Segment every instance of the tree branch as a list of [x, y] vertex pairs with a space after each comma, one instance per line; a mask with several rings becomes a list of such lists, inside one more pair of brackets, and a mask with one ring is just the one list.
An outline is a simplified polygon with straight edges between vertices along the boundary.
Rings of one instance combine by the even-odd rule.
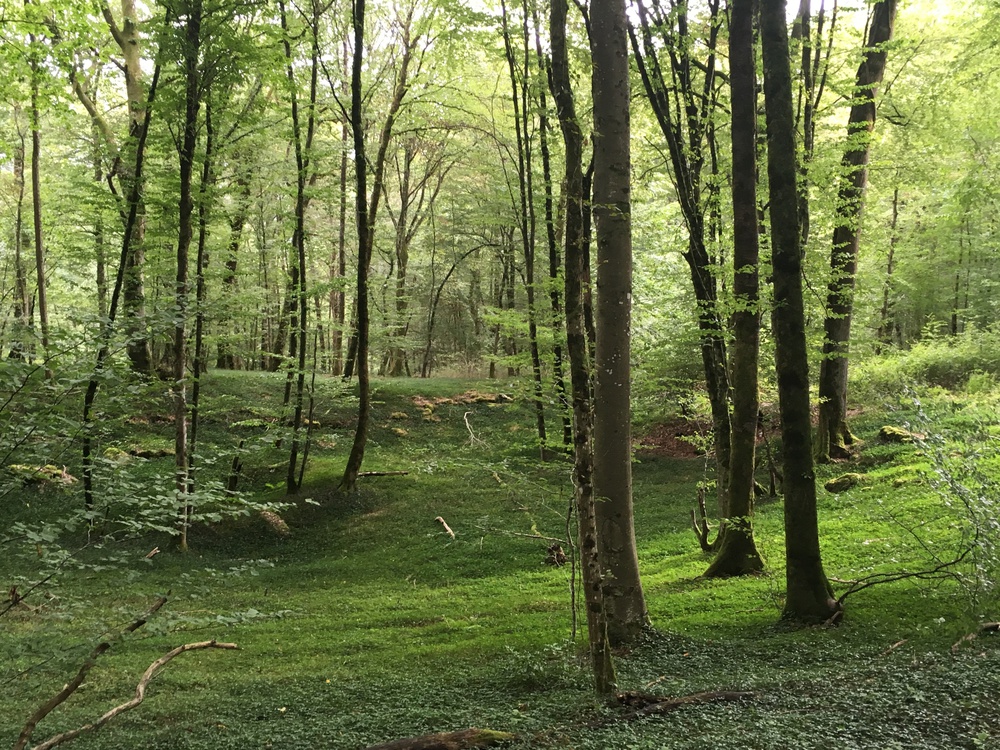
[[136, 687], [134, 698], [109, 710], [93, 723], [85, 725], [76, 729], [61, 733], [33, 747], [32, 750], [48, 750], [62, 743], [73, 739], [84, 733], [99, 729], [117, 716], [137, 706], [144, 701], [146, 689], [151, 681], [166, 664], [180, 654], [189, 651], [208, 648], [237, 649], [237, 644], [212, 641], [190, 643], [174, 648], [153, 662], [145, 671]]
[[[80, 667], [76, 675], [55, 695], [33, 713], [24, 726], [19, 737], [11, 750], [24, 750], [39, 722], [56, 708], [64, 702], [81, 686], [90, 670], [94, 667], [98, 658], [111, 648], [110, 640], [98, 644]], [[163, 596], [159, 598], [145, 614], [130, 624], [122, 631], [121, 636], [133, 632], [145, 625], [149, 618], [159, 610], [167, 601], [167, 597]]]

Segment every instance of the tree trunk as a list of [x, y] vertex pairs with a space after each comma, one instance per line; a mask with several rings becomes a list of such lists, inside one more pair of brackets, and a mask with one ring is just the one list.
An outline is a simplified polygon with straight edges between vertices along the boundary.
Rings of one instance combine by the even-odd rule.
[[898, 224], [900, 202], [899, 197], [899, 187], [895, 186], [893, 194], [892, 211], [888, 254], [886, 264], [886, 274], [882, 290], [882, 297], [877, 334], [876, 354], [882, 354], [883, 346], [891, 345], [893, 340], [892, 333], [894, 328], [891, 318], [892, 307], [890, 297], [893, 285], [895, 250], [898, 240], [897, 228]]
[[[729, 409], [730, 390], [724, 324], [719, 308], [718, 295], [719, 260], [709, 252], [707, 222], [711, 212], [713, 181], [703, 175], [706, 156], [712, 153], [713, 140], [710, 126], [716, 106], [715, 53], [721, 16], [718, 0], [709, 0], [709, 31], [704, 43], [708, 50], [706, 62], [693, 60], [694, 43], [688, 25], [688, 9], [682, 6], [666, 17], [655, 4], [650, 10], [641, 2], [637, 5], [642, 41], [630, 27], [630, 39], [645, 90], [667, 145], [679, 204], [688, 232], [688, 250], [683, 254], [689, 269], [696, 301], [702, 363], [712, 415], [718, 504], [721, 518], [729, 515], [727, 485], [730, 467], [731, 423]], [[665, 73], [658, 61], [662, 49], [669, 55], [670, 67]], [[698, 69], [706, 71], [702, 82], [695, 81]]]
[[[43, 229], [41, 189], [41, 139], [39, 101], [39, 87], [40, 67], [36, 51], [36, 40], [33, 34], [28, 36], [31, 49], [31, 95], [32, 165], [32, 198], [33, 220], [34, 250], [36, 266], [37, 294], [40, 333], [43, 359], [47, 361], [49, 353], [49, 324], [46, 285], [45, 260], [45, 251], [43, 241]], [[51, 377], [51, 370], [46, 363], [46, 373]]]
[[615, 677], [608, 637], [607, 615], [604, 603], [601, 557], [599, 553], [593, 484], [593, 458], [590, 370], [584, 315], [583, 192], [582, 154], [583, 137], [576, 114], [570, 74], [566, 37], [567, 0], [553, 0], [550, 7], [550, 30], [552, 49], [552, 87], [565, 147], [565, 170], [564, 181], [566, 198], [564, 287], [565, 291], [567, 347], [570, 365], [572, 396], [574, 463], [573, 475], [591, 663], [598, 695], [610, 695], [615, 689]]
[[[291, 495], [300, 489], [299, 479], [304, 473], [299, 466], [300, 433], [303, 415], [306, 370], [308, 301], [307, 294], [306, 231], [305, 218], [308, 202], [306, 191], [312, 153], [319, 64], [319, 5], [314, 1], [311, 5], [311, 15], [306, 19], [310, 40], [310, 80], [305, 131], [303, 136], [296, 90], [296, 82], [284, 0], [278, 0], [284, 37], [283, 43], [287, 66], [286, 70], [291, 104], [291, 117], [296, 168], [295, 229], [293, 235], [295, 294], [295, 305], [288, 305], [295, 313], [292, 357], [297, 357], [295, 376], [295, 391], [290, 452], [286, 480], [286, 492]], [[291, 369], [285, 398], [288, 404], [288, 387], [291, 383]]]
[[734, 299], [732, 361], [733, 404], [728, 507], [729, 511], [716, 558], [705, 573], [705, 577], [743, 575], [763, 570], [763, 563], [755, 543], [752, 524], [754, 489], [755, 450], [758, 422], [758, 368], [760, 323], [759, 300], [759, 252], [756, 186], [757, 182], [756, 141], [756, 63], [753, 45], [753, 0], [732, 0], [730, 28], [730, 73], [732, 120], [732, 168]]
[[362, 79], [365, 0], [355, 0], [353, 18], [355, 36], [352, 69], [352, 97], [351, 120], [355, 154], [357, 225], [359, 248], [357, 291], [356, 365], [359, 383], [359, 410], [353, 445], [340, 485], [346, 492], [353, 492], [362, 466], [367, 439], [371, 406], [369, 366], [369, 337], [368, 276], [373, 248], [374, 224], [383, 190], [386, 158], [396, 118], [409, 87], [409, 68], [413, 54], [420, 37], [411, 35], [414, 9], [411, 5], [406, 17], [400, 20], [402, 50], [392, 98], [381, 130], [378, 150], [375, 160], [370, 200], [367, 195], [367, 161], [365, 156], [364, 127], [362, 104]]
[[822, 567], [819, 541], [809, 395], [808, 362], [804, 320], [795, 138], [792, 104], [792, 91], [784, 0], [760, 0], [760, 17], [763, 60], [774, 300], [772, 313], [784, 467], [784, 517], [787, 591], [783, 618], [798, 622], [824, 622], [841, 611]]
[[[250, 168], [241, 165], [237, 167], [236, 185], [239, 190], [235, 198], [235, 210], [229, 221], [229, 240], [223, 280], [223, 289], [226, 296], [235, 295], [238, 289], [239, 252], [244, 228], [247, 222], [251, 196], [250, 182], [251, 178]], [[240, 368], [241, 360], [233, 350], [233, 342], [224, 336], [219, 341], [216, 368], [234, 370]], [[236, 331], [231, 329], [228, 335], [234, 335]]]
[[[350, 131], [346, 122], [342, 129], [342, 141], [344, 148], [340, 161], [339, 182], [340, 189], [339, 198], [337, 248], [336, 256], [331, 263], [331, 269], [336, 268], [332, 278], [343, 281], [346, 277], [347, 178], [348, 168], [347, 146], [350, 142]], [[331, 344], [332, 374], [338, 376], [344, 373], [344, 357], [343, 352], [346, 292], [341, 288], [331, 292], [332, 340]]]
[[[550, 300], [551, 316], [554, 342], [553, 349], [553, 378], [563, 424], [563, 446], [572, 446], [573, 435], [570, 405], [563, 370], [563, 346], [560, 332], [564, 318], [558, 284], [560, 276], [561, 259], [558, 245], [554, 210], [553, 187], [550, 150], [548, 144], [549, 121], [545, 87], [539, 87], [539, 143], [542, 160], [544, 189], [544, 212], [549, 264]], [[551, 79], [551, 65], [547, 63], [542, 51], [541, 27], [535, 11], [535, 45], [539, 71], [547, 74], [546, 78]]]
[[594, 211], [597, 241], [597, 331], [594, 421], [594, 488], [599, 546], [606, 578], [604, 589], [609, 641], [616, 647], [634, 641], [649, 621], [640, 579], [634, 532], [632, 497], [630, 407], [630, 318], [632, 283], [629, 84], [627, 21], [624, 0], [595, 3], [591, 11], [595, 137]]
[[[188, 492], [193, 494], [196, 488], [195, 471], [200, 410], [201, 378], [206, 367], [204, 339], [205, 315], [207, 292], [205, 273], [208, 262], [207, 248], [209, 211], [209, 192], [214, 180], [212, 163], [214, 158], [214, 132], [211, 100], [205, 107], [205, 145], [198, 201], [198, 235], [196, 259], [196, 302], [194, 355], [192, 363], [193, 379], [190, 403], [190, 425], [188, 433]], [[207, 87], [202, 93], [208, 98], [209, 91]]]
[[176, 265], [172, 385], [174, 401], [175, 441], [175, 479], [177, 503], [180, 514], [180, 529], [179, 546], [182, 551], [188, 550], [188, 533], [191, 511], [188, 477], [188, 426], [186, 376], [186, 321], [188, 305], [188, 274], [189, 252], [193, 236], [194, 199], [193, 194], [194, 160], [198, 135], [198, 117], [201, 101], [201, 80], [198, 67], [200, 54], [202, 9], [200, 0], [193, 0], [186, 10], [185, 31], [183, 45], [186, 90], [184, 127], [179, 159], [179, 234], [176, 257]]
[[121, 252], [114, 286], [108, 307], [107, 321], [102, 321], [101, 332], [101, 345], [98, 351], [94, 369], [85, 392], [82, 419], [83, 427], [82, 466], [85, 508], [92, 512], [95, 506], [93, 480], [92, 432], [94, 427], [91, 417], [102, 373], [109, 355], [112, 335], [120, 297], [123, 297], [128, 273], [127, 260], [132, 251], [132, 243], [135, 237], [134, 226], [139, 219], [141, 198], [139, 189], [143, 175], [146, 142], [151, 116], [151, 106], [154, 100], [160, 73], [160, 66], [158, 62], [154, 69], [147, 102], [147, 108], [144, 112], [135, 145], [131, 182], [127, 201]]
[[[122, 298], [129, 337], [127, 351], [133, 370], [141, 374], [150, 375], [154, 370], [154, 359], [146, 321], [144, 277], [145, 255], [145, 193], [144, 176], [133, 172], [122, 172], [122, 183], [127, 186], [133, 181], [138, 183], [136, 190], [130, 190], [138, 202], [136, 217], [131, 228], [133, 234], [127, 259]], [[129, 138], [130, 150], [136, 147], [148, 103], [142, 86], [141, 36], [138, 24], [138, 11], [134, 0], [121, 0], [122, 23], [120, 27], [116, 24], [107, 5], [102, 5], [102, 12], [123, 57], [127, 104], [130, 117]]]
[[16, 193], [15, 220], [13, 234], [15, 289], [13, 316], [19, 329], [15, 329], [8, 357], [21, 360], [27, 356], [28, 350], [26, 346], [27, 336], [32, 323], [31, 305], [28, 290], [27, 273], [23, 256], [25, 247], [29, 241], [24, 221], [25, 187], [24, 175], [25, 167], [25, 134], [18, 128], [19, 139], [14, 153], [13, 168]]
[[847, 387], [850, 333], [853, 313], [853, 300], [871, 142], [876, 118], [875, 95], [884, 75], [887, 55], [886, 44], [891, 40], [896, 12], [896, 0], [882, 0], [875, 5], [862, 61], [856, 76], [854, 103], [849, 114], [847, 147], [841, 163], [842, 170], [831, 255], [831, 277], [827, 294], [823, 350], [819, 378], [819, 422], [816, 457], [822, 462], [850, 456], [848, 447], [853, 441], [846, 419]]
[[523, 33], [523, 67], [518, 71], [514, 70], [517, 62], [508, 22], [506, 3], [501, 0], [503, 32], [510, 82], [515, 123], [518, 164], [518, 183], [520, 203], [519, 224], [525, 268], [524, 278], [527, 306], [529, 348], [532, 366], [534, 407], [541, 460], [546, 460], [546, 431], [540, 357], [538, 344], [537, 313], [534, 278], [536, 229], [532, 180], [533, 176], [529, 132], [528, 92], [530, 71], [528, 45], [528, 4], [524, 2]]

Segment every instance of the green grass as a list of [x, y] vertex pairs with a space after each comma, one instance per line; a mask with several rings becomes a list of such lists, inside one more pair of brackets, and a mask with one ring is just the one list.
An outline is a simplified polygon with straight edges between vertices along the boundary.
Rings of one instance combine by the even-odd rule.
[[[320, 379], [315, 416], [318, 426], [304, 493], [321, 505], [301, 504], [285, 513], [293, 534], [282, 538], [255, 518], [194, 531], [189, 555], [172, 552], [165, 537], [148, 536], [115, 546], [122, 559], [108, 570], [68, 570], [37, 611], [21, 608], [0, 619], [0, 747], [11, 744], [29, 710], [61, 687], [102, 632], [115, 632], [163, 592], [173, 592], [162, 615], [104, 656], [81, 690], [39, 726], [36, 739], [79, 725], [129, 697], [141, 670], [175, 644], [212, 639], [238, 642], [240, 651], [200, 651], [180, 656], [154, 681], [144, 704], [101, 731], [73, 743], [80, 748], [356, 748], [387, 739], [472, 725], [517, 732], [517, 748], [918, 748], [1000, 747], [1000, 718], [992, 708], [1000, 680], [1000, 652], [986, 636], [953, 656], [949, 647], [991, 611], [973, 610], [956, 585], [902, 582], [852, 595], [842, 627], [792, 630], [779, 626], [783, 560], [781, 502], [761, 503], [755, 530], [770, 573], [745, 580], [705, 581], [698, 577], [708, 564], [687, 524], [705, 462], [642, 454], [635, 466], [636, 525], [645, 591], [656, 631], [617, 661], [622, 687], [675, 695], [713, 689], [753, 690], [751, 702], [691, 707], [654, 720], [619, 722], [591, 696], [580, 634], [570, 641], [569, 572], [544, 565], [547, 542], [518, 535], [563, 536], [570, 491], [568, 460], [539, 465], [532, 444], [532, 414], [523, 402], [415, 404], [414, 397], [446, 398], [470, 391], [517, 393], [512, 385], [441, 380], [378, 381], [366, 470], [408, 470], [408, 475], [364, 478], [358, 494], [345, 498], [336, 489], [352, 436], [354, 397], [338, 380]], [[918, 445], [875, 445], [877, 428], [917, 418], [905, 402], [896, 413], [869, 412], [854, 420], [855, 430], [868, 442], [853, 465], [819, 468], [820, 482], [845, 471], [865, 472], [869, 481], [837, 496], [820, 490], [821, 531], [827, 574], [842, 580], [918, 564], [925, 552], [905, 528], [921, 525], [921, 538], [944, 550], [954, 537], [953, 517], [929, 482], [933, 461]], [[280, 500], [287, 446], [274, 447], [282, 422], [280, 378], [258, 374], [212, 373], [206, 380], [202, 431], [204, 476], [223, 477], [240, 438], [249, 445], [244, 489]], [[157, 443], [169, 438], [168, 403], [144, 394], [129, 422], [109, 419], [105, 444]], [[26, 488], [0, 505], [0, 520], [54, 518], [79, 497], [50, 488]], [[989, 431], [990, 408], [970, 414], [942, 399], [935, 422], [962, 433]], [[137, 481], [169, 483], [169, 457], [131, 464]], [[2, 569], [11, 575], [31, 576], [32, 558], [10, 555]], [[443, 516], [458, 536], [451, 540], [434, 518]], [[166, 551], [144, 561], [153, 545]]]

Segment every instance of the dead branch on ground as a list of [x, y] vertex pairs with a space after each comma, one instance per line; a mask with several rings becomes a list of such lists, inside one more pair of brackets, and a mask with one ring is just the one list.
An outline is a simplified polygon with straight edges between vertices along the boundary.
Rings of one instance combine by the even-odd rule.
[[974, 640], [980, 635], [984, 633], [993, 633], [1000, 632], [1000, 622], [989, 622], [981, 625], [975, 631], [964, 636], [951, 647], [952, 653], [957, 653], [959, 649], [963, 644], [968, 643]]
[[202, 642], [190, 643], [174, 648], [156, 660], [146, 669], [137, 685], [132, 699], [109, 710], [94, 722], [72, 730], [58, 734], [42, 743], [34, 746], [31, 750], [50, 750], [58, 745], [71, 740], [85, 733], [97, 730], [119, 715], [136, 707], [143, 702], [147, 687], [159, 672], [167, 663], [180, 654], [188, 651], [211, 648], [230, 649], [238, 649], [236, 643], [225, 643], [212, 640]]
[[[57, 693], [33, 713], [23, 727], [19, 737], [12, 750], [24, 750], [39, 722], [71, 696], [83, 683], [88, 673], [95, 665], [98, 658], [111, 648], [112, 644], [110, 640], [101, 643], [96, 646], [80, 667], [76, 675]], [[163, 596], [158, 599], [146, 613], [131, 623], [122, 631], [121, 636], [134, 632], [143, 626], [167, 601], [167, 597]]]

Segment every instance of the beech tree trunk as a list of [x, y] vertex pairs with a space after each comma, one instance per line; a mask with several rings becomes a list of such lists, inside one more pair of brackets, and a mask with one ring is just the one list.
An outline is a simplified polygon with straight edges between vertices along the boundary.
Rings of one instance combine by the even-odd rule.
[[733, 291], [736, 307], [732, 317], [733, 327], [732, 362], [733, 408], [728, 489], [729, 511], [716, 558], [705, 573], [707, 577], [751, 574], [764, 568], [754, 540], [752, 523], [754, 492], [755, 447], [758, 423], [758, 368], [760, 321], [759, 304], [758, 243], [756, 135], [756, 63], [753, 45], [753, 0], [732, 0], [730, 28], [730, 73], [732, 120], [732, 194], [734, 218]]
[[808, 624], [826, 621], [841, 611], [822, 566], [819, 541], [810, 408], [808, 364], [804, 320], [795, 138], [789, 53], [784, 0], [760, 0], [760, 15], [767, 138], [767, 154], [774, 297], [772, 313], [784, 467], [784, 518], [787, 592], [783, 618]]
[[[667, 145], [678, 200], [688, 233], [688, 246], [684, 256], [689, 268], [696, 301], [703, 369], [712, 414], [718, 505], [722, 518], [729, 516], [727, 485], [730, 467], [731, 422], [729, 408], [730, 392], [724, 322], [719, 309], [718, 284], [720, 261], [710, 250], [712, 218], [718, 211], [713, 177], [704, 175], [706, 158], [713, 155], [714, 138], [711, 125], [717, 103], [715, 50], [722, 18], [718, 0], [709, 0], [708, 34], [703, 41], [708, 53], [704, 62], [694, 59], [695, 45], [688, 24], [688, 7], [680, 5], [665, 16], [657, 3], [650, 8], [642, 1], [636, 5], [642, 41], [630, 27], [629, 31], [632, 47], [646, 93]], [[669, 68], [664, 70], [659, 61], [660, 53], [669, 57]], [[703, 79], [698, 80], [698, 70], [705, 71]]]
[[608, 637], [614, 647], [635, 641], [649, 621], [640, 578], [634, 532], [632, 497], [630, 406], [630, 318], [632, 283], [629, 65], [627, 26], [624, 0], [602, 0], [591, 8], [595, 163], [593, 208], [597, 241], [596, 368], [594, 414], [594, 478], [595, 510], [602, 566], [605, 573], [604, 598], [608, 621]]
[[564, 284], [566, 311], [567, 352], [569, 357], [572, 397], [574, 463], [573, 475], [589, 645], [596, 690], [599, 695], [610, 695], [615, 689], [615, 677], [610, 648], [593, 488], [593, 459], [590, 370], [584, 311], [585, 304], [584, 289], [585, 272], [583, 207], [584, 203], [582, 162], [583, 136], [576, 114], [570, 74], [566, 37], [567, 0], [552, 0], [550, 7], [550, 30], [552, 50], [552, 88], [565, 148], [564, 186], [566, 199], [565, 235], [565, 266]]
[[393, 95], [380, 134], [370, 198], [367, 194], [367, 164], [364, 138], [365, 132], [362, 107], [362, 82], [365, 0], [354, 0], [353, 20], [355, 36], [351, 86], [352, 94], [351, 122], [355, 153], [357, 230], [359, 243], [359, 254], [357, 284], [356, 366], [359, 384], [359, 407], [354, 439], [341, 484], [344, 491], [353, 492], [362, 466], [367, 439], [371, 407], [369, 361], [369, 298], [368, 278], [373, 248], [374, 224], [383, 190], [386, 157], [397, 115], [409, 88], [409, 68], [420, 37], [412, 35], [414, 8], [410, 7], [406, 16], [401, 19], [401, 50], [400, 66], [396, 75]]
[[875, 95], [884, 75], [887, 56], [886, 44], [891, 41], [896, 11], [896, 0], [881, 0], [874, 8], [862, 61], [856, 76], [855, 97], [848, 121], [847, 147], [841, 163], [842, 170], [831, 255], [831, 277], [827, 295], [823, 350], [819, 378], [819, 418], [817, 457], [821, 462], [850, 456], [848, 446], [854, 442], [846, 421], [848, 363], [855, 282], [872, 136], [876, 118]]
[[188, 426], [186, 378], [186, 320], [189, 300], [188, 275], [189, 253], [193, 237], [194, 219], [194, 198], [193, 189], [194, 161], [198, 137], [198, 118], [201, 101], [201, 80], [199, 69], [201, 38], [202, 7], [201, 0], [194, 0], [184, 9], [186, 13], [183, 47], [185, 80], [185, 117], [181, 148], [179, 152], [179, 180], [180, 184], [178, 226], [179, 232], [176, 256], [176, 264], [172, 388], [174, 400], [175, 438], [175, 481], [180, 530], [179, 545], [182, 551], [188, 550], [188, 532], [191, 510], [188, 477]]

